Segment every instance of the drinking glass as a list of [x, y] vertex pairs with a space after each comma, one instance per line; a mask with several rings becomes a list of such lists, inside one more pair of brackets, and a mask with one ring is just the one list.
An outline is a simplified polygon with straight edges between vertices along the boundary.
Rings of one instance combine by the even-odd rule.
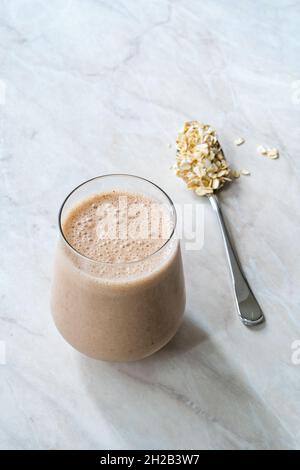
[[[77, 187], [66, 197], [59, 212], [59, 237], [56, 250], [51, 296], [51, 308], [54, 321], [59, 331], [69, 344], [87, 356], [108, 361], [128, 361], [141, 359], [159, 350], [175, 335], [183, 316], [185, 307], [185, 289], [180, 244], [176, 236], [176, 211], [173, 203], [167, 194], [155, 184], [143, 178], [131, 175], [116, 174], [96, 177], [83, 183]], [[64, 222], [72, 209], [85, 199], [100, 193], [106, 193], [112, 191], [138, 194], [147, 197], [164, 207], [169, 216], [170, 226], [168, 235], [159, 249], [142, 259], [126, 262], [108, 262], [96, 261], [78, 252], [67, 239], [64, 232]]]

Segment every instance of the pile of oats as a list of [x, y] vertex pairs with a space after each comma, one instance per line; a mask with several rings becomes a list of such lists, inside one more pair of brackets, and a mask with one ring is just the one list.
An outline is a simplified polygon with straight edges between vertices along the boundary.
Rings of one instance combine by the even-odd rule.
[[195, 191], [197, 195], [204, 196], [212, 193], [223, 186], [226, 182], [230, 182], [232, 177], [236, 177], [229, 167], [226, 161], [215, 131], [211, 126], [203, 124], [197, 121], [185, 122], [183, 131], [179, 133], [176, 142], [177, 146], [176, 163], [174, 166], [175, 174], [181, 178], [187, 183], [187, 187]]

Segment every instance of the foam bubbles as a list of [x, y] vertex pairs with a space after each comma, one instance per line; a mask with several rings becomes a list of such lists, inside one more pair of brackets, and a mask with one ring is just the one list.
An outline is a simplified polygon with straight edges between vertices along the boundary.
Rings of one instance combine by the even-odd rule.
[[[114, 191], [109, 193], [101, 193], [83, 201], [70, 212], [63, 226], [64, 234], [71, 245], [82, 254], [96, 261], [119, 264], [143, 260], [158, 250], [165, 243], [161, 231], [154, 237], [149, 222], [148, 215], [153, 201], [141, 195]], [[127, 198], [127, 212], [119, 209], [119, 200], [120, 196]], [[142, 204], [145, 210], [131, 211], [136, 204]], [[145, 227], [149, 229], [149, 237], [143, 238], [141, 233]], [[102, 231], [98, 231], [99, 223]], [[135, 269], [132, 265], [131, 272]], [[109, 204], [110, 209], [106, 210]], [[135, 224], [131, 228], [130, 224]]]

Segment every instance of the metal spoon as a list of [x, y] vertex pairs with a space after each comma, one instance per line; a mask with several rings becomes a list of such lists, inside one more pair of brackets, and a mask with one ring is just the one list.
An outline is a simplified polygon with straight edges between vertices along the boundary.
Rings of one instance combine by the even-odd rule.
[[215, 194], [208, 194], [207, 196], [213, 208], [217, 215], [223, 238], [226, 250], [227, 258], [230, 269], [234, 289], [236, 305], [240, 319], [245, 325], [250, 326], [258, 325], [264, 321], [264, 315], [254, 295], [240, 266], [238, 258], [233, 249], [227, 229], [223, 217], [218, 198]]

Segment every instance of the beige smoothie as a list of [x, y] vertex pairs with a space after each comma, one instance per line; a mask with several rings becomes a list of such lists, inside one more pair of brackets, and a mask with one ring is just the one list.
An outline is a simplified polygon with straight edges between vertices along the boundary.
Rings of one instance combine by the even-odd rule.
[[91, 195], [82, 200], [69, 210], [61, 222], [62, 236], [57, 247], [52, 294], [52, 311], [57, 328], [69, 343], [86, 355], [100, 359], [114, 361], [127, 361], [140, 359], [153, 353], [165, 345], [176, 333], [184, 312], [185, 304], [185, 292], [181, 257], [179, 244], [172, 234], [174, 222], [162, 204], [144, 195], [115, 190]]

